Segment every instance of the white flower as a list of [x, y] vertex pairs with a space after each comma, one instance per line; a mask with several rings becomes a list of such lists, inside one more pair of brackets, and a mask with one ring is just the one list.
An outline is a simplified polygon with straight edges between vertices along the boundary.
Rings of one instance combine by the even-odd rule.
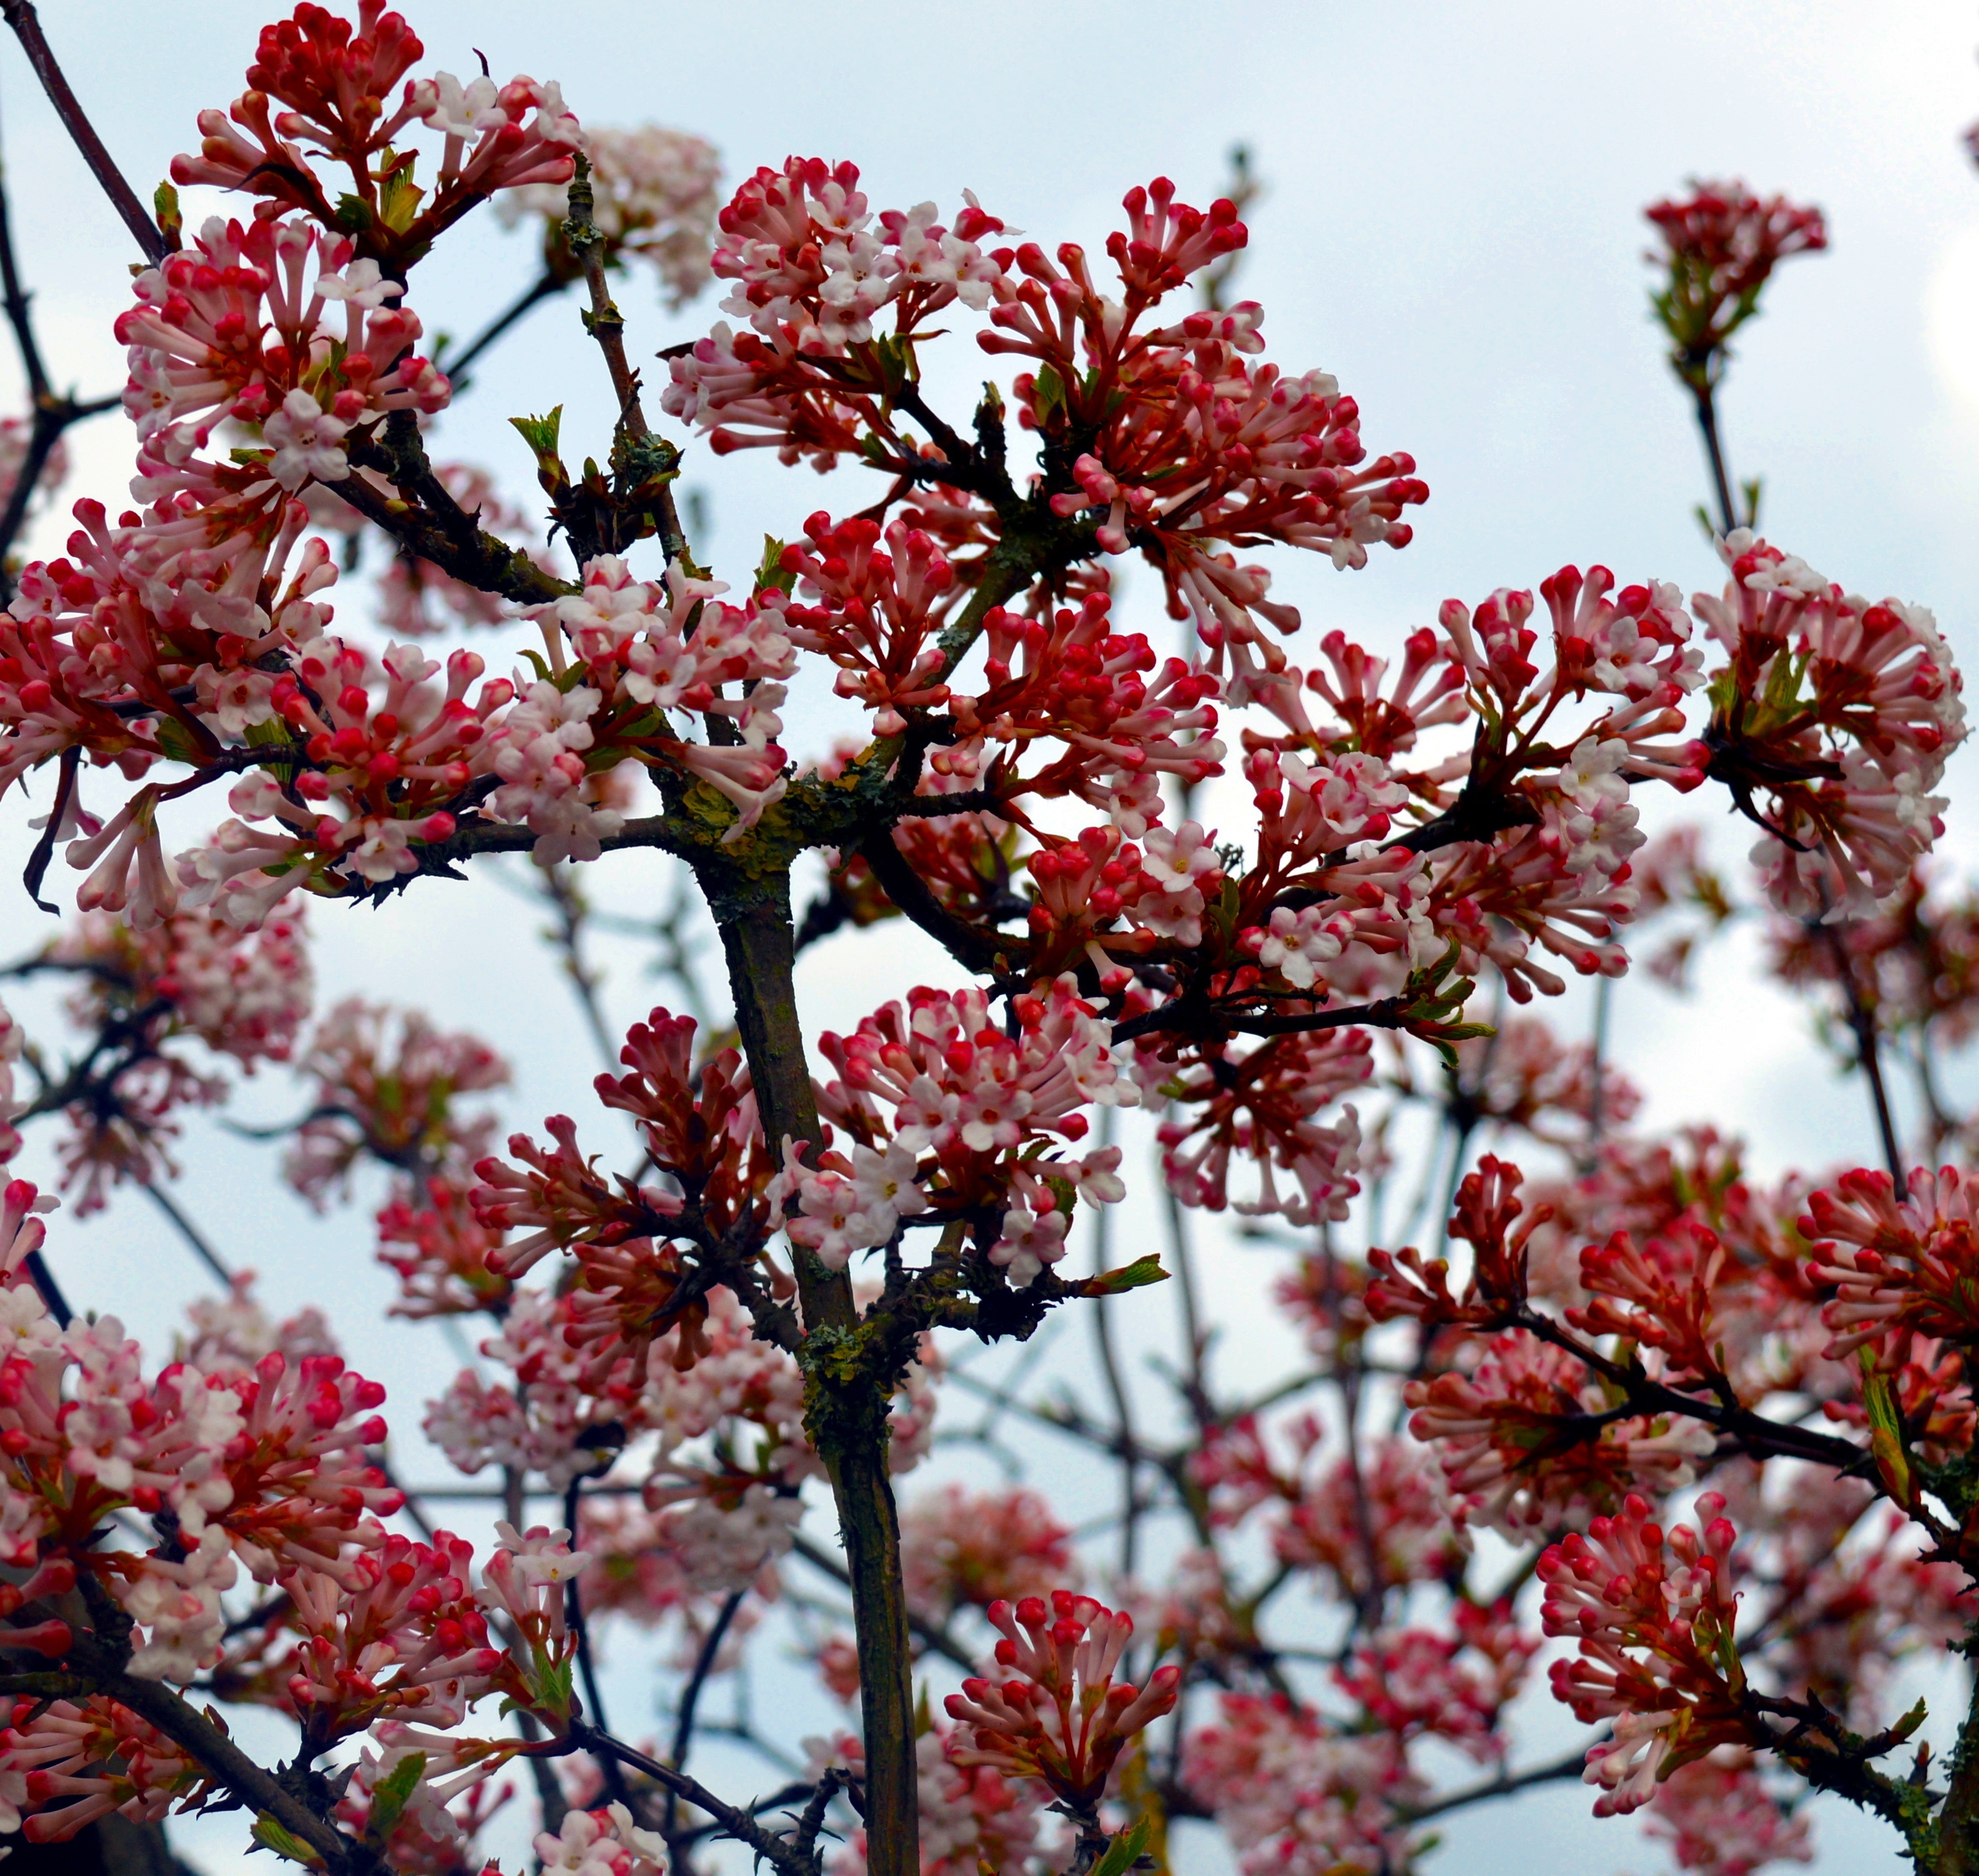
[[535, 1527], [525, 1534], [519, 1534], [512, 1526], [503, 1520], [496, 1525], [498, 1546], [513, 1556], [515, 1575], [521, 1582], [532, 1585], [565, 1583], [579, 1576], [591, 1560], [591, 1553], [569, 1549], [569, 1530], [561, 1529], [552, 1531]]
[[282, 487], [294, 492], [310, 480], [333, 481], [347, 479], [350, 470], [340, 441], [350, 426], [322, 408], [309, 393], [299, 389], [289, 393], [280, 408], [269, 417], [263, 426], [263, 440], [274, 451], [269, 466], [270, 474]]
[[421, 87], [418, 113], [430, 127], [448, 136], [472, 141], [484, 131], [499, 129], [510, 120], [499, 101], [499, 89], [489, 76], [479, 77], [464, 86], [455, 75], [443, 72]]
[[897, 1142], [888, 1146], [883, 1154], [860, 1144], [854, 1146], [852, 1189], [856, 1201], [877, 1230], [884, 1223], [883, 1241], [890, 1238], [900, 1217], [920, 1214], [929, 1208], [930, 1200], [916, 1182], [917, 1155]]
[[1034, 1214], [1026, 1207], [1014, 1206], [1006, 1214], [1003, 1235], [990, 1252], [990, 1261], [1006, 1268], [1012, 1283], [1019, 1288], [1028, 1287], [1045, 1268], [1063, 1259], [1070, 1218], [1060, 1210]]
[[403, 283], [384, 277], [377, 261], [368, 258], [353, 261], [340, 272], [324, 271], [317, 275], [314, 289], [320, 296], [371, 310], [383, 306], [387, 300], [401, 296], [405, 291]]

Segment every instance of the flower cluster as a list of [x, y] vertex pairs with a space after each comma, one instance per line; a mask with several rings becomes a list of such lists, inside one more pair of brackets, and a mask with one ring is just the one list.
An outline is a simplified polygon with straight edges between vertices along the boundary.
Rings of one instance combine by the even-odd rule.
[[909, 1605], [930, 1621], [942, 1622], [960, 1605], [986, 1609], [999, 1601], [1019, 1602], [1066, 1583], [1074, 1565], [1067, 1532], [1038, 1494], [1023, 1489], [976, 1493], [953, 1483], [908, 1504], [901, 1512], [901, 1561]]
[[1616, 1516], [1594, 1519], [1585, 1539], [1575, 1533], [1546, 1550], [1536, 1567], [1546, 1592], [1542, 1618], [1546, 1633], [1576, 1639], [1579, 1658], [1553, 1664], [1554, 1692], [1583, 1721], [1613, 1720], [1613, 1738], [1589, 1750], [1586, 1781], [1603, 1788], [1596, 1815], [1630, 1812], [1649, 1801], [1662, 1778], [1722, 1744], [1745, 1745], [1753, 1730], [1741, 1700], [1745, 1683], [1733, 1635], [1737, 1599], [1731, 1589], [1729, 1558], [1736, 1536], [1719, 1495], [1706, 1492], [1698, 1501], [1703, 1532], [1679, 1525], [1665, 1535], [1643, 1499], [1631, 1495]]
[[1517, 1537], [1583, 1521], [1594, 1512], [1617, 1510], [1638, 1486], [1663, 1494], [1692, 1481], [1699, 1461], [1714, 1449], [1710, 1432], [1695, 1421], [1672, 1415], [1611, 1416], [1603, 1389], [1578, 1356], [1519, 1328], [1493, 1337], [1473, 1373], [1449, 1373], [1408, 1386], [1411, 1429], [1418, 1439], [1434, 1442], [1450, 1489], [1463, 1499], [1469, 1520]]
[[1644, 212], [1662, 238], [1663, 249], [1648, 257], [1667, 271], [1666, 284], [1652, 297], [1659, 317], [1672, 341], [1672, 360], [1689, 382], [1715, 384], [1731, 335], [1756, 311], [1762, 291], [1778, 263], [1798, 254], [1821, 251], [1828, 244], [1825, 217], [1818, 208], [1795, 205], [1781, 195], [1761, 199], [1741, 181], [1694, 183], [1688, 197], [1658, 201]]
[[1439, 1473], [1416, 1445], [1395, 1437], [1338, 1453], [1318, 1418], [1307, 1415], [1286, 1429], [1294, 1458], [1288, 1468], [1275, 1460], [1267, 1438], [1253, 1419], [1213, 1430], [1191, 1460], [1192, 1475], [1207, 1493], [1212, 1522], [1226, 1528], [1241, 1525], [1260, 1508], [1271, 1508], [1263, 1525], [1275, 1555], [1284, 1566], [1324, 1572], [1346, 1597], [1363, 1604], [1391, 1589], [1445, 1579], [1461, 1566], [1468, 1546]]
[[[1053, 1848], [1043, 1818], [1045, 1794], [1033, 1780], [1007, 1778], [989, 1765], [959, 1765], [951, 1755], [957, 1731], [932, 1718], [915, 1742], [920, 1830], [920, 1868], [923, 1876], [974, 1876], [984, 1867], [1013, 1871], [1033, 1868], [1040, 1851], [1050, 1858]], [[840, 1766], [856, 1777], [865, 1771], [864, 1744], [853, 1734], [840, 1734], [830, 1741], [807, 1741], [813, 1768]], [[857, 1830], [827, 1865], [832, 1876], [867, 1876], [867, 1833]]]
[[[1356, 398], [1267, 355], [1263, 308], [1224, 293], [1247, 239], [1241, 201], [1128, 193], [1102, 254], [962, 205], [875, 210], [857, 168], [812, 157], [755, 169], [721, 206], [705, 143], [659, 129], [583, 131], [554, 83], [419, 70], [424, 48], [383, 0], [270, 25], [232, 109], [201, 114], [200, 149], [173, 166], [238, 211], [187, 228], [171, 191], [115, 326], [133, 430], [132, 507], [84, 500], [58, 556], [28, 562], [0, 614], [0, 792], [47, 799], [28, 883], [60, 853], [81, 917], [22, 972], [65, 971], [90, 1046], [60, 1078], [0, 1011], [0, 1158], [61, 1109], [78, 1210], [122, 1178], [161, 1186], [180, 1116], [226, 1092], [214, 1066], [292, 1063], [306, 1091], [286, 1176], [326, 1209], [374, 1161], [390, 1175], [376, 1233], [405, 1317], [479, 1317], [478, 1359], [429, 1403], [423, 1429], [469, 1479], [499, 1472], [512, 1517], [485, 1562], [409, 1503], [384, 1468], [383, 1391], [310, 1310], [275, 1321], [246, 1274], [197, 1307], [169, 1363], [151, 1366], [115, 1315], [72, 1312], [41, 1254], [48, 1206], [16, 1181], [0, 1213], [0, 1645], [48, 1668], [0, 1727], [0, 1824], [59, 1841], [111, 1815], [253, 1805], [257, 1838], [295, 1860], [454, 1876], [525, 1758], [539, 1784], [542, 1867], [569, 1876], [662, 1876], [711, 1828], [834, 1876], [897, 1865], [917, 1801], [925, 1876], [1165, 1857], [1164, 1817], [1213, 1817], [1248, 1876], [1413, 1868], [1429, 1814], [1523, 1783], [1506, 1721], [1543, 1637], [1555, 1693], [1606, 1727], [1586, 1758], [1599, 1812], [1646, 1808], [1682, 1861], [1726, 1872], [1805, 1854], [1805, 1833], [1760, 1771], [1765, 1746], [1809, 1779], [1868, 1794], [1911, 1834], [1937, 1800], [1922, 1762], [1908, 1788], [1875, 1768], [1916, 1722], [1879, 1712], [1894, 1663], [1969, 1629], [1976, 1246], [1965, 1162], [1979, 1131], [1944, 1111], [1930, 1045], [1976, 1027], [1979, 918], [1924, 866], [1964, 731], [1960, 678], [1931, 614], [1817, 576], [1747, 528], [1719, 543], [1729, 583], [1700, 596], [1570, 563], [1536, 583], [1449, 600], [1378, 656], [1340, 630], [1294, 662], [1301, 614], [1257, 559], [1295, 550], [1341, 572], [1402, 546], [1428, 493], [1411, 455], [1365, 442]], [[1626, 969], [1639, 911], [1732, 915], [1692, 836], [1648, 845], [1639, 790], [1709, 783], [1761, 829], [1775, 958], [1788, 979], [1845, 993], [1856, 1053], [1913, 1044], [1936, 1158], [1908, 1177], [1746, 1176], [1735, 1144], [1626, 1133], [1641, 1103], [1599, 1044], [1576, 1047], [1527, 1014], [1470, 1019]], [[637, 1157], [599, 1146], [597, 1120], [567, 1113], [495, 1149], [508, 1066], [478, 1038], [353, 998], [310, 1027], [311, 976], [295, 894], [384, 905], [423, 878], [525, 852], [553, 889], [567, 964], [602, 1034], [575, 869], [626, 848], [684, 865], [719, 928], [734, 1031], [654, 1008], [592, 1084]], [[1115, 1600], [1076, 1589], [1097, 1561], [1035, 1490], [958, 1484], [908, 1502], [894, 1555], [889, 1482], [934, 1441], [940, 1334], [1031, 1340], [1054, 1310], [1174, 1274], [1185, 1323], [1180, 1441], [1139, 1432], [1102, 1317], [1112, 1425], [1069, 1402], [1027, 1408], [1022, 1376], [970, 1389], [1118, 1462], [1127, 1476]], [[565, 403], [515, 422], [548, 498], [547, 531], [427, 445], [456, 387], [409, 304], [409, 271], [477, 204], [543, 234], [542, 273], [494, 330], [588, 276], [615, 417], [579, 471], [559, 442]], [[727, 454], [872, 469], [878, 499], [811, 513], [731, 587], [696, 560], [680, 450], [656, 431], [598, 267], [652, 267], [673, 310], [722, 281], [721, 323], [669, 347], [659, 409]], [[1125, 1196], [1114, 1110], [1139, 1107], [1179, 1260], [1187, 1207], [1298, 1260], [1276, 1293], [1314, 1363], [1228, 1394], [1195, 1260], [1114, 1260], [1101, 1233], [1096, 1275], [1068, 1280], [1080, 1207]], [[810, 1798], [727, 1811], [681, 1770], [703, 1687], [779, 1598], [867, 1742], [819, 1742]], [[1732, 337], [1784, 257], [1825, 244], [1818, 214], [1701, 188], [1652, 217], [1669, 281], [1656, 299], [1705, 423]], [[840, 928], [892, 915], [963, 968], [968, 981], [904, 988], [844, 1033], [824, 1032], [815, 1080], [796, 955]], [[605, 1734], [588, 1642], [665, 1628], [686, 1677], [667, 1767]], [[178, 1691], [261, 1705], [284, 1717], [300, 1749], [266, 1807]], [[1013, 363], [964, 421], [940, 413], [926, 347], [972, 324], [980, 353]], [[1437, 1255], [1380, 1240], [1423, 1108], [1437, 1112], [1436, 1160], [1395, 1243], [1453, 1194]], [[844, 1534], [857, 1642], [794, 1579], [836, 1569], [799, 1528], [828, 1487]], [[387, 540], [380, 645], [340, 627], [331, 589]], [[832, 708], [867, 732], [807, 767], [784, 746], [828, 671]], [[1158, 576], [1181, 645], [1158, 648], [1122, 606], [1138, 554]], [[946, 1698], [941, 1718], [912, 1679], [995, 1631], [994, 1667]], [[1137, 1582], [1144, 1519], [1178, 1508], [1198, 1548]], [[1322, 1649], [1278, 1634], [1272, 1599], [1316, 1592], [1338, 1616]], [[830, 884], [801, 924], [787, 916], [793, 870], [814, 850]], [[60, 471], [0, 428], [0, 487]], [[1496, 1770], [1447, 1801], [1428, 1769], [1454, 1751]], [[1572, 1156], [1546, 1180], [1477, 1145]], [[514, 1506], [562, 1496], [569, 1531], [529, 1527]], [[499, 657], [437, 636], [512, 630]]]
[[1003, 1639], [996, 1645], [996, 1665], [1010, 1677], [999, 1682], [972, 1677], [944, 1702], [947, 1713], [960, 1724], [950, 1757], [960, 1766], [987, 1766], [1006, 1776], [1038, 1778], [1069, 1805], [1089, 1809], [1102, 1795], [1116, 1762], [1138, 1734], [1176, 1704], [1181, 1670], [1172, 1665], [1157, 1668], [1144, 1689], [1112, 1678], [1133, 1631], [1131, 1617], [1109, 1611], [1092, 1599], [1059, 1589], [1049, 1601], [1029, 1596], [1014, 1606], [999, 1600], [986, 1612]]
[[1860, 911], [1898, 890], [1942, 828], [1943, 799], [1931, 794], [1965, 732], [1960, 678], [1929, 611], [1893, 599], [1875, 604], [1842, 592], [1800, 560], [1740, 530], [1719, 546], [1731, 576], [1721, 599], [1699, 593], [1692, 602], [1730, 662], [1712, 681], [1711, 769], [1769, 836], [1755, 852], [1773, 901], [1785, 911], [1816, 918]]
[[1414, 1839], [1401, 1811], [1425, 1792], [1393, 1739], [1377, 1732], [1357, 1737], [1340, 1732], [1281, 1697], [1226, 1693], [1221, 1697], [1219, 1720], [1190, 1735], [1183, 1765], [1190, 1788], [1210, 1804], [1231, 1840], [1245, 1875], [1329, 1876], [1342, 1871], [1366, 1876], [1407, 1864]]
[[88, 911], [68, 927], [31, 968], [68, 975], [75, 985], [66, 1014], [91, 1044], [62, 1086], [68, 1131], [58, 1149], [65, 1184], [84, 1214], [101, 1208], [115, 1184], [129, 1179], [148, 1184], [173, 1172], [170, 1151], [184, 1107], [210, 1105], [224, 1097], [228, 1084], [210, 1066], [216, 1058], [253, 1073], [264, 1062], [289, 1061], [310, 1009], [313, 978], [301, 918], [277, 918], [250, 937], [204, 914], [187, 912], [138, 931], [107, 911]]
[[[582, 137], [594, 194], [592, 214], [608, 266], [637, 261], [654, 270], [667, 308], [676, 310], [698, 294], [710, 281], [721, 168], [718, 151], [701, 137], [655, 124], [627, 128], [589, 126]], [[569, 209], [566, 191], [553, 183], [538, 183], [506, 191], [496, 200], [495, 216], [506, 226], [532, 219], [542, 227], [545, 274], [554, 281], [569, 279], [578, 271], [562, 229]]]
[[334, 1006], [318, 1024], [297, 1066], [314, 1086], [315, 1099], [287, 1154], [283, 1170], [291, 1185], [319, 1207], [347, 1186], [354, 1169], [368, 1156], [418, 1180], [436, 1174], [459, 1184], [492, 1130], [492, 1114], [460, 1111], [459, 1097], [506, 1085], [510, 1077], [508, 1064], [481, 1040], [468, 1033], [436, 1031], [423, 1016], [350, 998]]
[[789, 1235], [830, 1266], [842, 1268], [853, 1250], [886, 1245], [907, 1218], [930, 1225], [1000, 1213], [1000, 1230], [976, 1227], [990, 1259], [1021, 1287], [1064, 1257], [1073, 1199], [1109, 1204], [1122, 1197], [1118, 1147], [1099, 1147], [1079, 1157], [1061, 1157], [1059, 1149], [1085, 1137], [1088, 1104], [1134, 1105], [1137, 1091], [1115, 1066], [1108, 1026], [1066, 976], [1014, 1002], [1015, 1037], [993, 1023], [984, 993], [918, 989], [868, 1018], [849, 1037], [827, 1034], [819, 1045], [837, 1077], [820, 1091], [820, 1110], [848, 1138], [850, 1153], [827, 1152], [814, 1172], [796, 1162], [786, 1177]]

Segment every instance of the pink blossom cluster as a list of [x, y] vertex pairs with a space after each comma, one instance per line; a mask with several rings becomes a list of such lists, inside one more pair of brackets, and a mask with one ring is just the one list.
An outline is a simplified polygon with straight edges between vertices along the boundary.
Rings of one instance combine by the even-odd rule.
[[1227, 1692], [1221, 1696], [1219, 1721], [1193, 1732], [1188, 1741], [1183, 1767], [1190, 1786], [1212, 1805], [1246, 1875], [1333, 1876], [1337, 1871], [1371, 1876], [1407, 1860], [1414, 1839], [1401, 1810], [1427, 1793], [1392, 1738], [1379, 1732], [1356, 1737], [1338, 1731], [1282, 1697]]
[[959, 1766], [986, 1766], [1005, 1776], [1039, 1778], [1066, 1804], [1090, 1808], [1101, 1796], [1115, 1763], [1139, 1732], [1175, 1705], [1181, 1675], [1175, 1665], [1157, 1668], [1142, 1688], [1113, 1676], [1134, 1629], [1131, 1617], [1109, 1610], [1092, 1599], [1059, 1589], [1046, 1602], [1036, 1597], [991, 1604], [986, 1615], [1003, 1637], [995, 1651], [1001, 1682], [972, 1677], [943, 1703], [959, 1729], [949, 1755]]
[[1642, 1498], [1631, 1495], [1616, 1516], [1593, 1519], [1585, 1538], [1573, 1533], [1546, 1552], [1537, 1568], [1546, 1591], [1542, 1618], [1546, 1632], [1577, 1640], [1578, 1659], [1555, 1662], [1551, 1672], [1556, 1692], [1583, 1721], [1612, 1720], [1613, 1738], [1589, 1749], [1586, 1781], [1602, 1788], [1596, 1815], [1630, 1812], [1649, 1801], [1664, 1773], [1722, 1745], [1746, 1743], [1752, 1728], [1739, 1700], [1744, 1685], [1734, 1638], [1737, 1599], [1731, 1588], [1730, 1554], [1737, 1536], [1719, 1495], [1706, 1492], [1698, 1500], [1702, 1533], [1682, 1524], [1666, 1534]]
[[987, 1253], [1021, 1287], [1064, 1257], [1073, 1196], [1090, 1204], [1115, 1203], [1122, 1194], [1118, 1147], [1101, 1147], [1075, 1158], [1059, 1151], [1086, 1136], [1087, 1104], [1134, 1105], [1137, 1092], [1115, 1064], [1108, 1026], [1066, 976], [1012, 1004], [1019, 1031], [1014, 1038], [993, 1021], [983, 992], [918, 989], [868, 1018], [849, 1037], [827, 1034], [819, 1047], [837, 1076], [820, 1091], [820, 1110], [847, 1136], [850, 1152], [828, 1151], [814, 1170], [792, 1159], [784, 1177], [788, 1235], [833, 1267], [843, 1267], [853, 1251], [887, 1245], [906, 1219], [938, 1224], [987, 1205], [1003, 1208], [1002, 1230]]
[[1941, 830], [1944, 799], [1931, 793], [1966, 730], [1960, 678], [1931, 613], [1894, 599], [1876, 603], [1846, 593], [1800, 560], [1741, 529], [1719, 546], [1731, 576], [1720, 599], [1699, 593], [1692, 604], [1731, 661], [1712, 687], [1714, 768], [1766, 833], [1754, 853], [1774, 903], [1798, 916], [1861, 913], [1897, 890]]
[[1016, 1603], [1066, 1584], [1074, 1565], [1069, 1534], [1039, 1494], [1023, 1487], [1001, 1492], [977, 1492], [952, 1483], [907, 1503], [901, 1511], [901, 1553], [903, 1580], [910, 1605], [931, 1620], [943, 1620], [959, 1606], [988, 1607], [999, 1600]]
[[[650, 123], [631, 128], [588, 126], [581, 137], [594, 194], [592, 220], [603, 241], [607, 264], [638, 262], [654, 270], [668, 310], [676, 310], [698, 296], [710, 281], [721, 171], [719, 154], [704, 138]], [[496, 217], [506, 226], [532, 219], [543, 228], [546, 267], [553, 275], [562, 275], [572, 264], [561, 230], [569, 211], [567, 191], [552, 182], [505, 190], [495, 202]]]
[[[923, 1876], [973, 1876], [985, 1866], [1011, 1871], [1032, 1868], [1040, 1854], [1054, 1861], [1060, 1849], [1043, 1817], [1046, 1791], [1033, 1779], [1007, 1777], [990, 1765], [958, 1764], [953, 1755], [960, 1731], [934, 1717], [915, 1741], [920, 1828], [920, 1861]], [[830, 1738], [807, 1741], [812, 1766], [820, 1771], [835, 1765], [857, 1776], [866, 1766], [863, 1742], [852, 1733], [840, 1733]], [[867, 1876], [866, 1831], [855, 1831], [827, 1864], [832, 1876]]]

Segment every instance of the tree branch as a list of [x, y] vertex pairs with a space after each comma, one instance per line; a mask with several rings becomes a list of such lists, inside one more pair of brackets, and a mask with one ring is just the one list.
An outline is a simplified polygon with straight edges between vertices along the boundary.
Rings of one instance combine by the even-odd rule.
[[457, 394], [468, 388], [467, 372], [472, 364], [542, 300], [561, 294], [571, 283], [546, 271], [481, 330], [456, 357], [436, 356], [436, 366], [446, 373]]
[[0, 14], [14, 32], [52, 106], [94, 177], [150, 263], [156, 266], [171, 251], [164, 236], [117, 167], [75, 96], [46, 41], [31, 0], [0, 0]]
[[1495, 1776], [1441, 1795], [1416, 1806], [1397, 1806], [1401, 1814], [1411, 1824], [1502, 1797], [1537, 1785], [1580, 1775], [1584, 1769], [1588, 1747], [1580, 1748], [1558, 1758], [1514, 1774], [1503, 1768]]
[[817, 1876], [812, 1863], [791, 1841], [760, 1825], [751, 1812], [726, 1803], [694, 1779], [578, 1720], [573, 1723], [564, 1743], [565, 1750], [583, 1750], [611, 1755], [623, 1765], [641, 1773], [714, 1818], [721, 1833], [745, 1844], [787, 1876]]
[[[721, 1645], [747, 1593], [746, 1589], [733, 1591], [727, 1596], [699, 1651], [681, 1696], [669, 1753], [669, 1762], [678, 1769], [684, 1769], [693, 1743], [697, 1709], [702, 1690], [713, 1669]], [[662, 1833], [672, 1851], [678, 1831], [678, 1795], [668, 1790]], [[685, 1866], [677, 1853], [672, 1861], [676, 1869]]]

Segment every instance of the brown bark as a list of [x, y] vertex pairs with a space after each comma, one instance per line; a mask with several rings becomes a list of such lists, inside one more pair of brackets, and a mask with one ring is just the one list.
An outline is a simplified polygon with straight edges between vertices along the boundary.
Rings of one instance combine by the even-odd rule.
[[[865, 1734], [867, 1866], [871, 1876], [919, 1876], [917, 1791], [909, 1624], [899, 1558], [899, 1526], [887, 1468], [889, 1396], [868, 1365], [858, 1360], [859, 1322], [849, 1277], [800, 1251], [795, 1268], [806, 1331], [807, 1423], [827, 1469], [838, 1512], [854, 1605]], [[823, 1137], [793, 988], [794, 939], [787, 873], [755, 878], [716, 864], [700, 868], [700, 877], [724, 942], [734, 1008], [767, 1138], [780, 1154], [785, 1138], [800, 1143], [814, 1161]]]

